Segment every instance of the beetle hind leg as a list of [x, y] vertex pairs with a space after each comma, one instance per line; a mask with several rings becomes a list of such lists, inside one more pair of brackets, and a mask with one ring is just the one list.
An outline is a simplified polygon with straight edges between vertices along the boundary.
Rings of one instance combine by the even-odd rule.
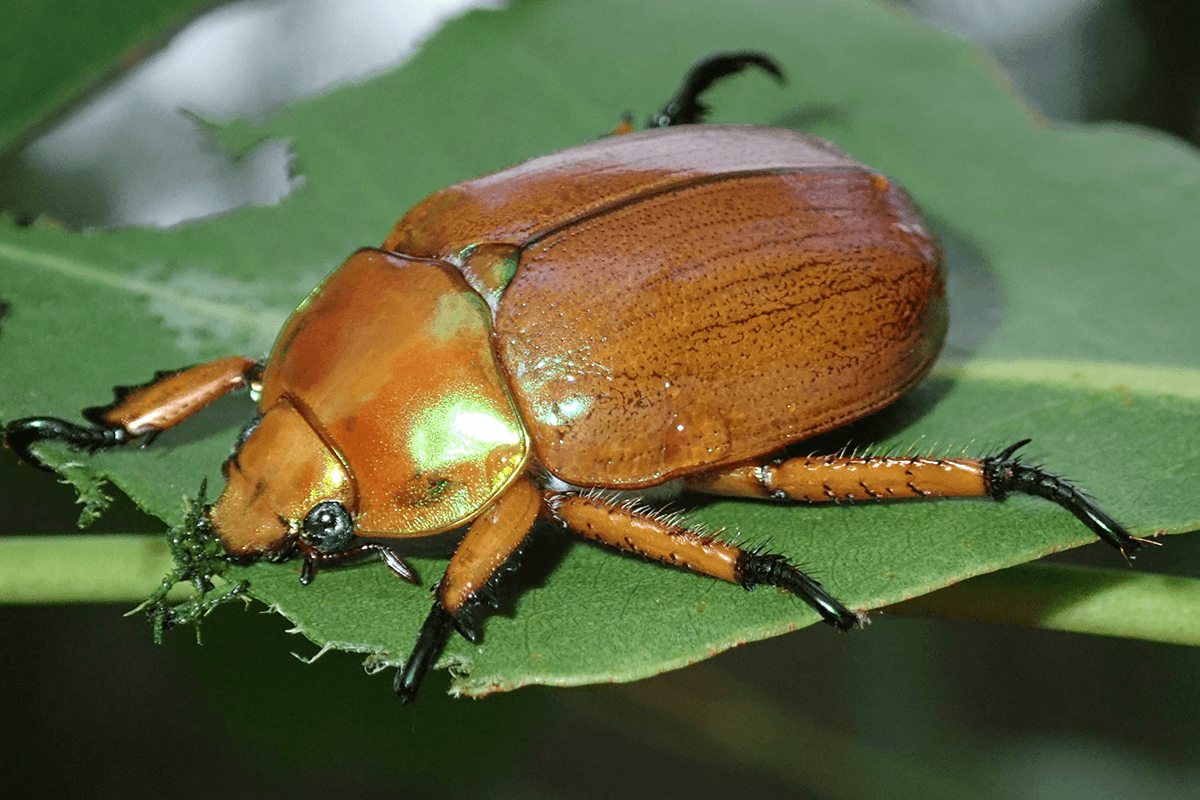
[[1021, 463], [1016, 451], [1030, 440], [1024, 440], [985, 458], [944, 458], [913, 456], [814, 456], [751, 463], [689, 476], [686, 480], [689, 489], [711, 494], [806, 502], [852, 502], [939, 497], [987, 497], [1001, 502], [1010, 492], [1042, 497], [1068, 510], [1097, 535], [1127, 556], [1148, 540], [1133, 536], [1070, 482], [1041, 468]]
[[585, 538], [650, 559], [737, 584], [749, 589], [759, 584], [772, 585], [796, 595], [820, 613], [824, 621], [843, 630], [860, 626], [865, 618], [848, 609], [814, 579], [778, 555], [744, 549], [710, 534], [688, 528], [669, 516], [641, 510], [629, 504], [593, 495], [559, 494], [549, 502], [553, 516], [560, 524]]
[[1134, 536], [1098, 506], [1087, 494], [1065, 479], [1040, 467], [1021, 463], [1016, 451], [1031, 441], [1025, 438], [1000, 452], [981, 460], [988, 496], [1000, 502], [1011, 492], [1033, 495], [1050, 501], [1069, 511], [1096, 535], [1120, 551], [1126, 558], [1130, 558], [1133, 552], [1144, 544], [1158, 544], [1152, 540]]

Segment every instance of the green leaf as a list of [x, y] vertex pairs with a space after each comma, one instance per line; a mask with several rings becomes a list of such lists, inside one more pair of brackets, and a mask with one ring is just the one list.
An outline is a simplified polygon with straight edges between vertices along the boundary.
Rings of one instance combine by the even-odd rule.
[[954, 618], [978, 621], [1014, 622], [1034, 627], [1128, 637], [1178, 644], [1200, 645], [1200, 580], [1127, 571], [1100, 570], [1045, 564], [1025, 564], [984, 576], [895, 606], [889, 613], [936, 613]]
[[126, 0], [119, 3], [83, 2], [15, 2], [6, 4], [0, 36], [0, 48], [6, 67], [0, 74], [0, 156], [10, 154], [91, 92], [136, 66], [202, 10], [216, 5], [212, 0]]
[[[712, 91], [713, 121], [781, 125], [817, 132], [904, 184], [923, 206], [947, 245], [953, 323], [943, 361], [923, 386], [889, 410], [812, 445], [836, 450], [848, 441], [982, 454], [1029, 436], [1031, 457], [1080, 482], [1114, 515], [1143, 536], [1195, 529], [1200, 515], [1190, 492], [1200, 478], [1198, 282], [1200, 159], [1180, 143], [1133, 128], [1057, 126], [1035, 119], [996, 82], [973, 48], [874, 3], [858, 1], [739, 6], [708, 0], [680, 8], [664, 2], [575, 4], [542, 0], [450, 22], [405, 68], [286, 108], [256, 131], [240, 128], [238, 140], [281, 139], [290, 143], [304, 184], [276, 208], [249, 208], [171, 229], [85, 233], [0, 226], [0, 297], [10, 305], [0, 336], [0, 416], [74, 415], [106, 400], [111, 385], [143, 382], [155, 371], [232, 353], [264, 354], [287, 312], [355, 247], [379, 243], [401, 213], [433, 189], [601, 134], [629, 109], [640, 119], [660, 106], [694, 58], [711, 50], [755, 47], [775, 55], [790, 74], [786, 90], [755, 74], [732, 79]], [[575, 542], [547, 528], [513, 583], [522, 589], [507, 612], [488, 621], [479, 647], [455, 637], [441, 661], [457, 670], [456, 691], [476, 694], [528, 684], [629, 680], [690, 663], [729, 647], [812, 624], [817, 616], [795, 597], [764, 589], [750, 592]], [[724, 501], [694, 507], [690, 518], [771, 545], [808, 569], [853, 608], [875, 608], [1092, 540], [1069, 514], [1040, 500], [1014, 497], [1001, 506], [985, 501], [818, 508]], [[373, 663], [402, 662], [430, 605], [428, 594], [398, 581], [378, 563], [322, 572], [312, 587], [299, 587], [296, 564], [257, 564], [233, 573], [319, 645], [371, 653]], [[105, 477], [161, 519], [175, 524], [204, 477], [219, 486], [219, 466], [252, 407], [246, 398], [230, 398], [142, 450], [83, 457], [49, 445], [40, 451], [54, 465], [72, 464], [77, 483]], [[437, 580], [446, 560], [413, 558], [426, 586]]]

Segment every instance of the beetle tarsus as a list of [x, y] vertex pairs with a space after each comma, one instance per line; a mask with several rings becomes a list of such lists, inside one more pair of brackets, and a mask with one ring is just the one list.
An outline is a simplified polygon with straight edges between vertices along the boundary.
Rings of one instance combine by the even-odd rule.
[[864, 616], [851, 611], [826, 591], [819, 582], [791, 564], [781, 554], [766, 554], [743, 551], [737, 562], [738, 583], [748, 590], [759, 584], [770, 585], [781, 588], [801, 598], [817, 611], [827, 623], [845, 631], [860, 627], [866, 622]]
[[1039, 467], [1023, 464], [1016, 452], [1032, 440], [1024, 439], [983, 460], [984, 476], [988, 495], [999, 502], [1013, 492], [1036, 496], [1050, 501], [1069, 511], [1099, 537], [1120, 551], [1127, 558], [1148, 540], [1131, 535], [1126, 529], [1097, 506], [1085, 493], [1068, 481]]
[[49, 417], [32, 417], [15, 420], [7, 425], [4, 432], [6, 443], [23, 461], [46, 471], [51, 471], [30, 449], [32, 445], [43, 440], [60, 441], [72, 448], [91, 452], [124, 444], [132, 439], [124, 428], [114, 427], [85, 427], [62, 419]]
[[668, 127], [702, 122], [709, 109], [698, 98], [718, 80], [739, 72], [750, 66], [757, 66], [781, 82], [785, 80], [782, 70], [775, 60], [758, 51], [714, 52], [697, 61], [685, 76], [683, 84], [678, 91], [659, 112], [650, 118], [647, 123], [648, 128]]
[[397, 672], [394, 685], [396, 694], [404, 705], [414, 703], [422, 680], [442, 651], [452, 630], [451, 616], [440, 603], [435, 603], [425, 621], [418, 636], [417, 642], [408, 660], [402, 668]]

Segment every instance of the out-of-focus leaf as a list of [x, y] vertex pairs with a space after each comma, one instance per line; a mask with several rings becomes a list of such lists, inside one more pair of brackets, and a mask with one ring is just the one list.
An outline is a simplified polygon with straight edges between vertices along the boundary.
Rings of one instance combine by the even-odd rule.
[[217, 4], [212, 0], [129, 0], [119, 3], [87, 2], [16, 2], [6, 4], [0, 29], [0, 50], [5, 68], [0, 71], [0, 157], [9, 154], [95, 88], [133, 68], [197, 14]]

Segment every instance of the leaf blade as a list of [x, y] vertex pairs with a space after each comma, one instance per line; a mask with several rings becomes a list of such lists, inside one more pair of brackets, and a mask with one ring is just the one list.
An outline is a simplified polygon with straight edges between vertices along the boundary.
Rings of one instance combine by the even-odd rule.
[[[600, 1], [584, 6], [546, 2], [468, 16], [446, 27], [404, 70], [287, 107], [262, 126], [263, 135], [290, 141], [306, 181], [276, 209], [246, 209], [165, 232], [142, 229], [90, 235], [0, 227], [0, 244], [77, 260], [113, 277], [114, 287], [63, 290], [0, 250], [10, 314], [0, 338], [0, 359], [13, 370], [0, 400], [3, 418], [34, 413], [72, 414], [107, 397], [108, 385], [141, 381], [155, 370], [253, 348], [278, 317], [355, 247], [380, 241], [399, 213], [429, 191], [609, 129], [625, 108], [655, 109], [689, 61], [740, 36], [787, 63], [793, 82], [786, 92], [748, 77], [717, 89], [714, 121], [805, 124], [906, 185], [933, 217], [950, 248], [952, 326], [948, 365], [894, 408], [820, 443], [835, 450], [848, 440], [933, 449], [969, 445], [981, 453], [1030, 435], [1050, 468], [1076, 478], [1135, 532], [1182, 531], [1200, 522], [1185, 488], [1200, 476], [1200, 455], [1188, 425], [1197, 412], [1195, 344], [1200, 328], [1184, 299], [1195, 281], [1184, 267], [1200, 242], [1187, 218], [1200, 186], [1200, 162], [1179, 146], [1107, 128], [1091, 132], [1036, 123], [992, 81], [968, 47], [862, 2], [812, 3], [793, 10], [732, 9], [701, 2], [664, 43], [655, 24], [679, 16], [671, 3], [645, 3], [634, 13]], [[469, 669], [458, 688], [470, 693], [534, 683], [628, 680], [684, 664], [730, 646], [812, 624], [816, 616], [797, 599], [762, 590], [751, 593], [581, 545], [566, 545], [506, 616], [489, 620], [481, 648], [453, 640], [442, 663]], [[1067, 514], [1038, 501], [1015, 499], [1001, 507], [979, 503], [824, 509], [722, 501], [694, 511], [694, 519], [768, 537], [854, 607], [875, 607], [1090, 540]], [[428, 595], [396, 582], [378, 563], [323, 573], [313, 586], [300, 591], [295, 565], [259, 565], [246, 570], [256, 596], [280, 608], [315, 640], [402, 661], [428, 608]], [[179, 521], [183, 499], [216, 470], [251, 408], [235, 398], [140, 452], [102, 453], [87, 463], [166, 521]], [[178, 309], [226, 302], [253, 331], [180, 323]], [[602, 23], [620, 43], [581, 43], [571, 32]], [[48, 362], [72, 373], [69, 385], [46, 385]], [[416, 561], [428, 585], [445, 561]], [[79, 345], [54, 334], [73, 325], [81, 332]], [[536, 119], [513, 119], [513, 109], [537, 109]], [[171, 290], [184, 299], [155, 306]], [[76, 459], [56, 451], [52, 464]]]

